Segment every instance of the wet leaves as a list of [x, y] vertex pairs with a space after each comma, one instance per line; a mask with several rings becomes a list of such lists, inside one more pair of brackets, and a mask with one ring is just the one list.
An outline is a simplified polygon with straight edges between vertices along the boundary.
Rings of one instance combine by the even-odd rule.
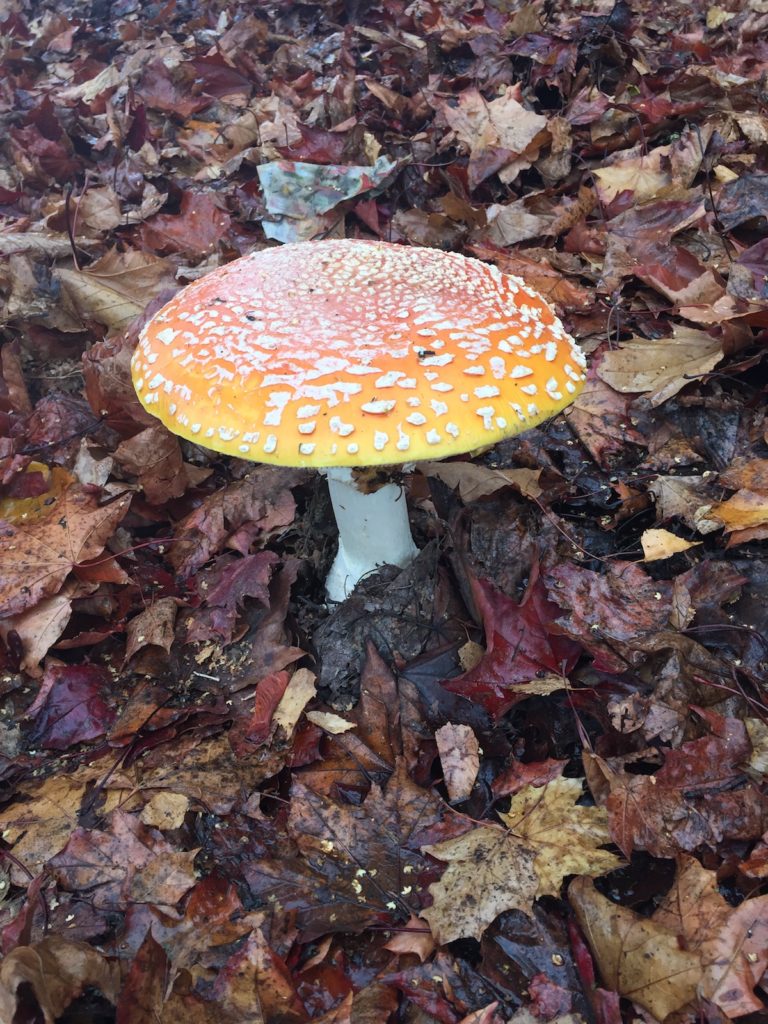
[[[765, 3], [421, 3], [218, 5], [67, 4], [57, 11], [7, 3], [1, 18], [0, 107], [5, 144], [0, 155], [0, 825], [0, 1018], [17, 1021], [104, 1020], [221, 1023], [422, 1020], [474, 1024], [537, 1020], [688, 1023], [764, 1016], [768, 826], [766, 736], [768, 479], [765, 359], [768, 264]], [[403, 573], [385, 567], [337, 609], [327, 608], [322, 583], [336, 540], [322, 478], [222, 458], [178, 439], [145, 414], [132, 389], [128, 365], [143, 322], [182, 286], [252, 248], [318, 235], [363, 237], [463, 251], [521, 277], [547, 297], [590, 356], [590, 380], [567, 416], [460, 461], [419, 465], [404, 478], [420, 558]]]

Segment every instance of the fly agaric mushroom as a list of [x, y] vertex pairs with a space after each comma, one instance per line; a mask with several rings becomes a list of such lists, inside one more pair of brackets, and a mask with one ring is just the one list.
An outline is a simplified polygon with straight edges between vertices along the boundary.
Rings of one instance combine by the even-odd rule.
[[282, 466], [322, 468], [326, 472], [340, 535], [338, 553], [326, 585], [329, 600], [342, 601], [364, 575], [383, 564], [406, 565], [416, 554], [400, 486], [390, 482], [368, 494], [357, 488], [355, 467], [386, 466], [455, 455], [492, 444], [543, 422], [572, 402], [583, 383], [585, 358], [545, 300], [520, 280], [478, 260], [443, 251], [358, 240], [329, 240], [291, 244], [262, 250], [236, 260], [183, 289], [145, 326], [131, 364], [135, 387], [145, 408], [177, 435], [228, 455]]

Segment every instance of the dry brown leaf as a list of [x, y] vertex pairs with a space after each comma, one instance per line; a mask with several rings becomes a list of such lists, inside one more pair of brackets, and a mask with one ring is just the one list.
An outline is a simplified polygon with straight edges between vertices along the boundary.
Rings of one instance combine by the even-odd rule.
[[479, 744], [473, 731], [468, 725], [455, 725], [449, 723], [436, 730], [435, 737], [442, 768], [444, 780], [450, 801], [457, 802], [468, 798], [472, 791], [480, 767]]
[[541, 214], [530, 212], [525, 198], [506, 204], [491, 204], [486, 211], [488, 226], [483, 232], [483, 236], [496, 245], [503, 247], [513, 246], [519, 242], [551, 234], [555, 213]]
[[598, 894], [587, 879], [575, 879], [568, 894], [595, 956], [606, 985], [652, 1012], [660, 1021], [702, 995], [720, 1008], [728, 1018], [735, 1018], [767, 1009], [753, 992], [768, 964], [768, 895], [747, 900], [734, 909], [718, 892], [716, 872], [704, 869], [693, 856], [679, 856], [675, 882], [651, 918], [644, 918]]
[[154, 505], [160, 505], [183, 494], [189, 483], [188, 475], [183, 460], [179, 439], [162, 425], [156, 424], [145, 429], [119, 445], [114, 452], [115, 459], [128, 474], [136, 476], [148, 502]]
[[0, 634], [7, 643], [8, 634], [14, 630], [22, 644], [24, 652], [20, 668], [34, 678], [39, 678], [42, 673], [40, 663], [53, 645], [60, 637], [71, 617], [73, 596], [82, 596], [96, 587], [88, 588], [77, 582], [66, 583], [59, 594], [44, 599], [33, 607], [17, 615], [4, 617], [0, 622]]
[[[0, 256], [6, 257], [18, 254], [27, 253], [52, 258], [61, 258], [72, 255], [72, 244], [69, 237], [66, 233], [60, 233], [36, 231], [26, 232], [0, 232]], [[95, 241], [79, 237], [76, 241], [78, 247], [86, 248], [93, 247]]]
[[[189, 850], [172, 851], [162, 850], [131, 876], [128, 892], [130, 902], [156, 904], [172, 907], [191, 889], [197, 879], [197, 873], [194, 867], [194, 861], [201, 848], [197, 847]], [[88, 889], [87, 877], [76, 887]], [[96, 878], [101, 874], [97, 869]]]
[[726, 501], [712, 505], [711, 510], [712, 517], [720, 521], [727, 532], [752, 529], [768, 524], [768, 495], [756, 493], [748, 490], [741, 490]]
[[658, 147], [647, 153], [639, 151], [637, 155], [617, 159], [607, 166], [593, 171], [601, 201], [608, 204], [622, 191], [631, 191], [636, 204], [662, 197], [672, 198], [677, 193], [681, 193], [691, 185], [698, 171], [708, 142], [714, 129], [711, 124], [683, 131], [679, 139], [669, 145]]
[[727, 468], [719, 474], [718, 482], [723, 486], [733, 490], [739, 490], [743, 489], [754, 492], [768, 494], [768, 459], [762, 458], [735, 458]]
[[77, 824], [83, 798], [90, 783], [98, 782], [105, 801], [99, 808], [105, 813], [114, 808], [123, 797], [123, 790], [130, 787], [122, 772], [115, 772], [114, 759], [108, 758], [102, 762], [96, 761], [70, 774], [55, 775], [41, 782], [35, 781], [20, 786], [19, 795], [25, 797], [9, 805], [0, 812], [0, 831], [7, 842], [13, 844], [13, 855], [19, 866], [12, 865], [11, 873], [15, 884], [26, 886], [31, 878], [38, 874], [51, 856], [63, 848]]
[[538, 483], [541, 475], [541, 470], [522, 468], [494, 470], [473, 462], [424, 462], [417, 464], [417, 469], [426, 476], [436, 477], [453, 489], [458, 488], [462, 501], [467, 503], [488, 495], [507, 486], [514, 486], [524, 497], [537, 498], [543, 493]]
[[668, 558], [677, 553], [684, 551], [701, 544], [701, 542], [689, 542], [664, 529], [646, 529], [640, 537], [645, 562], [649, 562]]
[[128, 622], [125, 661], [129, 661], [137, 652], [148, 646], [157, 646], [168, 655], [174, 640], [174, 629], [178, 608], [177, 600], [171, 597], [159, 598]]
[[530, 166], [538, 156], [540, 147], [548, 140], [547, 118], [524, 108], [515, 97], [518, 91], [510, 85], [502, 96], [488, 102], [476, 88], [465, 89], [459, 96], [457, 106], [442, 103], [441, 109], [448, 125], [469, 151], [469, 183], [472, 190], [490, 175], [498, 171], [503, 181], [509, 183], [524, 169]]
[[190, 805], [190, 799], [185, 795], [166, 791], [162, 791], [155, 794], [143, 808], [140, 817], [141, 823], [160, 829], [176, 829], [182, 826]]
[[712, 370], [723, 357], [722, 344], [707, 333], [683, 326], [675, 325], [671, 337], [655, 340], [650, 340], [637, 337], [620, 343], [620, 347], [606, 352], [597, 369], [598, 376], [616, 390], [623, 393], [647, 393], [646, 402], [655, 407], [676, 394], [693, 379]]
[[423, 964], [435, 950], [435, 943], [428, 925], [424, 919], [412, 915], [404, 925], [399, 927], [397, 931], [384, 947], [392, 952], [397, 953], [415, 954]]
[[677, 516], [688, 526], [702, 534], [711, 533], [721, 528], [722, 524], [711, 516], [711, 502], [702, 494], [709, 483], [706, 478], [699, 476], [681, 477], [661, 476], [649, 482], [648, 489], [655, 499], [658, 519], [666, 521]]
[[565, 676], [549, 673], [518, 684], [524, 689], [525, 694], [530, 695], [546, 696], [559, 691], [571, 689], [570, 683]]
[[147, 302], [165, 288], [174, 288], [174, 281], [167, 262], [153, 255], [133, 250], [120, 253], [112, 250], [84, 271], [62, 268], [57, 271], [57, 277], [62, 287], [62, 298], [71, 312], [84, 321], [94, 320], [105, 325], [111, 333], [122, 331], [145, 310]]
[[77, 824], [79, 811], [86, 789], [86, 782], [75, 782], [72, 777], [62, 774], [26, 788], [26, 794], [32, 798], [26, 802], [15, 802], [0, 811], [0, 831], [7, 842], [12, 845], [14, 858], [19, 864], [18, 868], [11, 867], [13, 881], [21, 885], [27, 885], [30, 879], [39, 873], [50, 856], [63, 848]]
[[0, 614], [15, 614], [35, 604], [44, 597], [57, 592], [73, 567], [98, 555], [127, 511], [132, 496], [126, 493], [106, 505], [99, 505], [94, 494], [71, 487], [49, 507], [47, 518], [19, 526], [7, 523], [0, 525]]
[[66, 217], [70, 217], [74, 230], [96, 238], [104, 232], [112, 231], [124, 221], [117, 193], [109, 186], [89, 188], [80, 195], [73, 194], [68, 200], [61, 195], [52, 195], [47, 198], [43, 208], [47, 223], [52, 227], [61, 228]]

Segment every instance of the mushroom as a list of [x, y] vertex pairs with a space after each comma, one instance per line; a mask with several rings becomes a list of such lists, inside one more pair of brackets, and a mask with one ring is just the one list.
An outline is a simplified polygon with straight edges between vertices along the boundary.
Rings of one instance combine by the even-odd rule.
[[321, 468], [326, 473], [340, 536], [338, 552], [325, 587], [330, 601], [342, 601], [364, 575], [382, 564], [406, 565], [416, 556], [405, 501], [398, 483], [358, 487], [359, 468], [443, 458], [488, 446], [546, 420], [572, 402], [583, 383], [585, 358], [545, 300], [520, 280], [478, 260], [439, 250], [352, 239], [303, 242], [261, 250], [236, 260], [183, 289], [144, 327], [131, 365], [135, 387], [145, 408], [179, 436], [231, 456], [284, 466]]

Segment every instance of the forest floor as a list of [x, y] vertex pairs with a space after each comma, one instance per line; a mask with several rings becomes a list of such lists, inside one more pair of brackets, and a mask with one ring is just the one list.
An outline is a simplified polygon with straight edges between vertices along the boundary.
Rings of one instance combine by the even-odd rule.
[[[0, 0], [0, 924], [0, 1022], [172, 1024], [488, 1024], [764, 1021], [768, 1004], [768, 560], [768, 92], [768, 0], [575, 2], [476, 0], [295, 3]], [[348, 236], [454, 250], [492, 263], [543, 293], [588, 355], [588, 383], [568, 413], [482, 454], [418, 466], [404, 478], [420, 558], [402, 574], [386, 569], [333, 609], [322, 586], [337, 541], [325, 483], [317, 474], [232, 460], [177, 439], [141, 408], [128, 369], [140, 328], [179, 288], [248, 251], [298, 239]]]

